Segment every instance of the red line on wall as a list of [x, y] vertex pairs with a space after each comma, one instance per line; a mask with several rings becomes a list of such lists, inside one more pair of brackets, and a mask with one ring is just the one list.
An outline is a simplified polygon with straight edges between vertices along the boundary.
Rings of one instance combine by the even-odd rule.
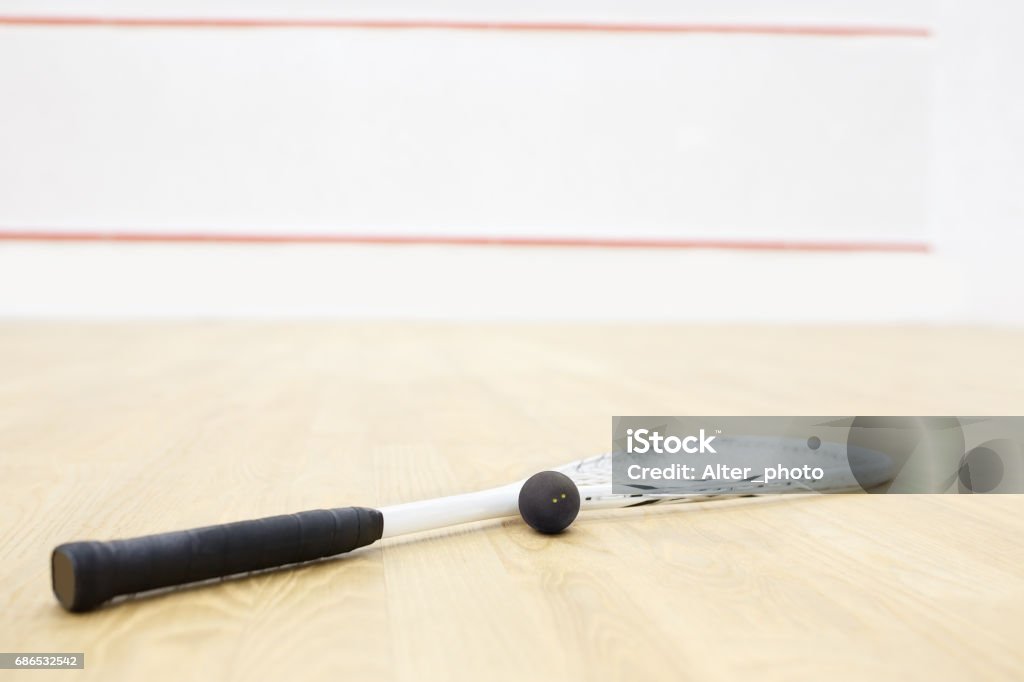
[[427, 19], [382, 19], [173, 17], [0, 15], [0, 25], [17, 26], [150, 28], [171, 28], [194, 29], [210, 28], [229, 29], [371, 29], [392, 30], [415, 29], [438, 30], [563, 32], [745, 34], [844, 37], [886, 37], [925, 38], [931, 35], [930, 29], [921, 27], [834, 25], [711, 24], [628, 23], [578, 22], [569, 21], [553, 22], [499, 21]]
[[703, 249], [753, 251], [856, 252], [883, 252], [930, 253], [931, 245], [921, 242], [855, 242], [833, 241], [678, 239], [634, 239], [557, 237], [553, 238], [498, 236], [494, 237], [331, 234], [296, 234], [165, 233], [119, 232], [36, 231], [0, 231], [0, 241], [57, 242], [116, 242], [162, 244], [186, 243], [193, 244], [314, 244], [423, 245], [507, 247], [640, 249]]

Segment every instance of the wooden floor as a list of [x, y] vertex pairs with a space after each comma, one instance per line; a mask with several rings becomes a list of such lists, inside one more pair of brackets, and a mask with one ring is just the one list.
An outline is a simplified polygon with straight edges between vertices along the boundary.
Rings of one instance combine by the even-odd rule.
[[1024, 496], [821, 496], [710, 502], [666, 509], [601, 512], [582, 517], [563, 537], [541, 537], [514, 519], [382, 542], [344, 558], [123, 603], [78, 617], [61, 611], [49, 590], [48, 557], [53, 546], [72, 539], [107, 539], [329, 506], [390, 504], [499, 484], [609, 447], [612, 414], [1024, 414], [1024, 332], [929, 328], [605, 327], [211, 323], [95, 325], [7, 323], [0, 326], [0, 651], [84, 651], [85, 672], [0, 671], [0, 679], [191, 680], [484, 680], [663, 679], [667, 680], [1020, 679], [1024, 664]]

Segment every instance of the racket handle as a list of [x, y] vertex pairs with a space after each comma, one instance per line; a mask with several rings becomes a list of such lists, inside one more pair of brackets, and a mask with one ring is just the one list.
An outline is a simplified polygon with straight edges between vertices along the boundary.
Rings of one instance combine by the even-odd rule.
[[382, 536], [383, 518], [380, 511], [361, 506], [304, 512], [109, 542], [89, 541], [66, 543], [55, 548], [52, 555], [52, 575], [54, 594], [68, 611], [79, 612], [91, 610], [114, 596], [129, 594], [296, 563], [347, 552], [373, 543]]

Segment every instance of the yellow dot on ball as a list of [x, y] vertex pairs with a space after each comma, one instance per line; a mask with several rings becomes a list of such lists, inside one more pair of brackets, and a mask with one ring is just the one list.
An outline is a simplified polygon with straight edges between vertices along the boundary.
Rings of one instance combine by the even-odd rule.
[[566, 498], [566, 494], [564, 493], [562, 493], [561, 496], [562, 499], [565, 499]]
[[558, 501], [558, 499], [556, 498], [552, 498], [552, 502], [555, 503], [559, 502]]

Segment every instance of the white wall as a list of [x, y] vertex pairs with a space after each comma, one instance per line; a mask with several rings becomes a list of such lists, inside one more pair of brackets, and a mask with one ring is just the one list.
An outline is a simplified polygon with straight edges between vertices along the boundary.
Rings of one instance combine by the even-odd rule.
[[688, 0], [684, 2], [669, 2], [665, 0], [526, 0], [500, 0], [484, 3], [471, 0], [349, 0], [343, 4], [332, 0], [180, 0], [172, 3], [167, 0], [2, 0], [0, 12], [13, 15], [194, 17], [330, 17], [450, 19], [618, 21], [824, 24], [869, 25], [920, 25], [930, 18], [933, 2], [926, 0]]
[[946, 0], [936, 5], [936, 28], [939, 43], [934, 74], [932, 168], [931, 224], [941, 254], [959, 265], [967, 304], [960, 315], [970, 321], [1024, 323], [1024, 280], [1021, 263], [1024, 252], [1024, 78], [1021, 74], [1024, 51], [1019, 29], [1024, 25], [1024, 3], [988, 0], [969, 2]]
[[750, 238], [858, 241], [916, 241], [924, 236], [929, 44], [925, 40], [750, 36], [419, 31], [6, 29], [0, 40], [3, 90], [8, 100], [0, 140], [6, 159], [0, 170], [3, 224], [45, 230], [304, 232]]
[[[957, 101], [958, 89], [979, 86], [950, 65], [986, 35], [984, 27], [946, 43], [944, 23], [958, 25], [968, 6], [949, 2], [935, 19], [927, 2], [665, 2], [635, 4], [564, 2], [530, 6], [448, 2], [414, 9], [394, 3], [349, 5], [345, 16], [526, 21], [720, 23], [726, 26], [940, 27], [935, 37], [674, 33], [75, 27], [0, 25], [0, 233], [67, 233], [386, 236], [610, 240], [731, 241], [747, 248], [765, 242], [859, 245], [911, 244], [913, 250], [893, 252], [455, 247], [448, 246], [121, 244], [0, 240], [0, 315], [342, 315], [384, 317], [572, 319], [954, 320], [991, 319], [1004, 310], [979, 308], [977, 297], [1007, 287], [979, 267], [985, 286], [973, 280], [965, 249], [948, 247], [966, 233], [1012, 223], [1005, 215], [967, 229], [949, 205], [961, 158], [956, 144], [959, 121], [978, 112]], [[0, 15], [282, 17], [284, 4], [20, 3], [5, 1]], [[337, 17], [330, 3], [288, 5], [288, 16]], [[988, 66], [1010, 78], [998, 57]]]

